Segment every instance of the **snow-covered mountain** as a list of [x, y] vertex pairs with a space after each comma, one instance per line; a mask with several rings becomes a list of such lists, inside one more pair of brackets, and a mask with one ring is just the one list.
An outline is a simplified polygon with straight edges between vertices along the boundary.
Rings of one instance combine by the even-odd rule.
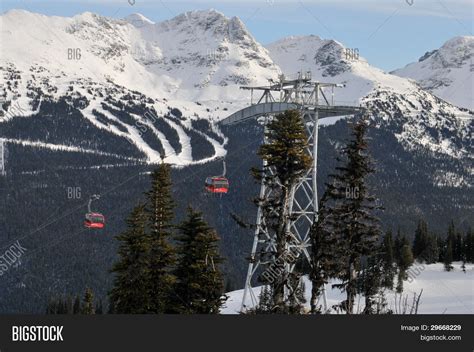
[[168, 76], [172, 78], [172, 84], [169, 88], [170, 93], [175, 94], [176, 98], [186, 100], [215, 101], [219, 99], [227, 102], [231, 100], [238, 100], [239, 95], [236, 86], [242, 85], [266, 83], [268, 79], [278, 76], [279, 70], [270, 59], [267, 52], [252, 36], [246, 29], [243, 23], [236, 16], [230, 19], [215, 10], [205, 11], [187, 12], [172, 19], [158, 24], [139, 25], [140, 34], [144, 41], [140, 41], [132, 44], [131, 48], [134, 58], [157, 76]]
[[[209, 126], [210, 133], [196, 130], [191, 123], [200, 117], [209, 120], [226, 117], [228, 108], [242, 106], [247, 103], [247, 96], [239, 89], [239, 85], [266, 83], [269, 78], [275, 78], [280, 72], [270, 59], [266, 50], [256, 42], [238, 18], [227, 18], [215, 10], [189, 12], [164, 22], [156, 24], [139, 14], [130, 15], [122, 21], [85, 13], [70, 18], [50, 17], [21, 10], [12, 10], [1, 16], [2, 44], [0, 94], [3, 98], [4, 110], [0, 120], [6, 122], [15, 115], [30, 116], [38, 113], [43, 100], [58, 101], [64, 97], [70, 102], [78, 101], [83, 115], [93, 126], [130, 141], [143, 154], [146, 162], [159, 162], [161, 154], [165, 154], [168, 162], [180, 165], [206, 161], [225, 155], [225, 138], [214, 125]], [[215, 149], [211, 156], [197, 160], [192, 155], [190, 130], [196, 133]], [[171, 110], [178, 111], [180, 121], [163, 118], [161, 128], [145, 116], [166, 116]], [[170, 129], [179, 137], [177, 149], [170, 140], [168, 133]], [[114, 112], [113, 105], [127, 111], [128, 117], [122, 118]], [[44, 142], [44, 146], [50, 145], [52, 140], [34, 141]], [[160, 147], [152, 146], [149, 139], [153, 139]], [[150, 135], [147, 139], [142, 135], [145, 131]], [[133, 109], [140, 105], [141, 113]]]
[[409, 64], [403, 68], [395, 70], [392, 73], [402, 77], [412, 78], [418, 82], [420, 86], [452, 104], [474, 110], [474, 36], [458, 36], [447, 41], [441, 48], [425, 53], [417, 62]]
[[[3, 52], [2, 61], [13, 65], [25, 74], [35, 66], [41, 66], [45, 72], [41, 75], [52, 79], [57, 87], [67, 85], [67, 79], [76, 78], [89, 79], [102, 84], [110, 82], [135, 90], [154, 98], [165, 98], [169, 101], [178, 100], [176, 107], [203, 100], [209, 105], [218, 105], [220, 101], [239, 100], [239, 96], [246, 98], [238, 89], [239, 85], [266, 83], [268, 78], [274, 78], [279, 74], [279, 70], [270, 59], [266, 50], [258, 44], [238, 18], [227, 18], [215, 10], [187, 12], [172, 19], [156, 24], [139, 14], [130, 15], [123, 20], [115, 20], [87, 12], [70, 18], [50, 17], [21, 10], [12, 10], [1, 16]], [[69, 50], [80, 50], [80, 57], [68, 57]], [[201, 114], [207, 110], [193, 104], [191, 109]], [[27, 24], [18, 27], [18, 23]]]
[[360, 104], [369, 108], [377, 122], [381, 125], [389, 123], [397, 127], [396, 135], [400, 142], [409, 149], [420, 146], [435, 152], [459, 157], [468, 156], [472, 147], [472, 120], [466, 118], [469, 114], [429, 93], [422, 89], [413, 81], [387, 73], [370, 65], [365, 59], [336, 41], [322, 39], [317, 36], [302, 36], [285, 38], [267, 46], [271, 57], [284, 73], [289, 75], [299, 70], [312, 72], [312, 79], [320, 81], [344, 84], [345, 88], [340, 89], [336, 96], [343, 96], [342, 100], [336, 98], [336, 102], [340, 104]]
[[[238, 88], [242, 85], [266, 84], [269, 79], [276, 79], [281, 72], [291, 76], [299, 71], [311, 70], [313, 79], [344, 84], [336, 96], [336, 102], [343, 104], [361, 104], [370, 108], [379, 124], [389, 123], [397, 126], [393, 132], [407, 149], [421, 147], [437, 153], [458, 157], [470, 155], [472, 124], [467, 113], [420, 88], [414, 81], [380, 71], [335, 40], [324, 40], [316, 36], [291, 37], [280, 40], [265, 48], [256, 41], [238, 18], [228, 18], [214, 10], [188, 12], [161, 23], [155, 23], [140, 14], [130, 15], [121, 21], [87, 13], [68, 18], [50, 17], [21, 10], [12, 10], [1, 16], [2, 26], [1, 87], [5, 111], [0, 121], [9, 121], [18, 109], [22, 116], [38, 114], [43, 101], [57, 101], [64, 99], [79, 106], [84, 117], [92, 126], [129, 141], [143, 154], [147, 162], [157, 162], [164, 153], [170, 162], [182, 165], [210, 160], [225, 155], [226, 138], [213, 122], [248, 104], [248, 94]], [[199, 134], [215, 151], [196, 161], [192, 154], [191, 133]], [[196, 131], [194, 121], [201, 118], [211, 122], [205, 130]], [[147, 112], [162, 117], [160, 126], [145, 116]], [[171, 131], [178, 140], [173, 146]], [[33, 142], [53, 143], [51, 139]], [[79, 147], [90, 149], [90, 143]], [[116, 113], [124, 109], [124, 117]]]

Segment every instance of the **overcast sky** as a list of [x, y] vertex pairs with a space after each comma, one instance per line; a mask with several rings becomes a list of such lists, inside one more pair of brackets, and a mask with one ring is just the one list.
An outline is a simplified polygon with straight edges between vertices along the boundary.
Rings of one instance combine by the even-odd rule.
[[293, 35], [315, 34], [326, 39], [336, 39], [349, 48], [358, 48], [360, 53], [373, 65], [389, 71], [415, 61], [427, 51], [437, 48], [450, 38], [460, 35], [473, 35], [474, 0], [307, 0], [303, 1], [261, 0], [227, 0], [213, 1], [197, 0], [193, 1], [177, 0], [85, 0], [81, 1], [1, 0], [2, 13], [14, 7], [50, 15], [69, 16], [88, 11], [115, 18], [121, 18], [137, 11], [155, 22], [171, 18], [186, 11], [214, 8], [229, 17], [238, 16], [246, 25], [257, 40], [265, 45], [282, 37]]

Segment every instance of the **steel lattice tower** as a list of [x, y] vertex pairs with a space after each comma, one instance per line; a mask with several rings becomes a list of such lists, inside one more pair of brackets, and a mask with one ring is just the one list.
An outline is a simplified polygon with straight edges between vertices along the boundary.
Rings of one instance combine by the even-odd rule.
[[[223, 125], [235, 124], [250, 119], [263, 117], [265, 129], [267, 121], [274, 116], [287, 110], [299, 110], [306, 127], [308, 138], [308, 152], [313, 158], [312, 166], [292, 190], [287, 211], [291, 219], [287, 231], [290, 237], [286, 249], [303, 257], [312, 266], [310, 251], [310, 229], [318, 214], [317, 173], [318, 143], [318, 132], [319, 120], [327, 117], [353, 115], [362, 111], [361, 107], [334, 105], [334, 88], [344, 86], [331, 83], [312, 82], [310, 71], [305, 74], [300, 72], [295, 79], [288, 79], [282, 75], [277, 82], [270, 81], [270, 86], [254, 87], [241, 87], [251, 91], [251, 105], [233, 114], [222, 121]], [[273, 234], [268, 231], [265, 225], [265, 218], [260, 205], [257, 211], [256, 227], [245, 284], [241, 310], [255, 307], [258, 302], [258, 293], [253, 286], [254, 279], [265, 267], [274, 262], [276, 258], [265, 258], [265, 253], [276, 253], [276, 242]], [[262, 182], [260, 192], [260, 199], [268, 199], [272, 191]], [[255, 105], [253, 99], [255, 91], [263, 92]], [[325, 291], [323, 291], [322, 300], [323, 310], [327, 309]], [[295, 266], [294, 262], [286, 266], [286, 272], [291, 273]], [[328, 90], [331, 95], [328, 100]]]

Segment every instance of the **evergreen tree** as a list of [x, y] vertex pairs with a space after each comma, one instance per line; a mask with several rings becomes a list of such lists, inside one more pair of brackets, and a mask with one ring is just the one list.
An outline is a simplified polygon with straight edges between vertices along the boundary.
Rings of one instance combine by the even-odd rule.
[[[298, 182], [309, 170], [312, 163], [311, 156], [307, 153], [308, 141], [304, 124], [298, 111], [290, 110], [278, 115], [266, 125], [265, 142], [260, 148], [258, 154], [265, 161], [263, 170], [253, 169], [253, 174], [257, 181], [262, 181], [271, 192], [267, 198], [256, 200], [257, 205], [261, 205], [266, 229], [270, 233], [276, 238], [276, 251], [261, 254], [268, 257], [264, 260], [276, 265], [276, 271], [280, 273], [270, 284], [272, 288], [273, 301], [276, 311], [286, 311], [285, 288], [290, 285], [285, 253], [290, 236], [287, 232], [290, 224], [289, 204], [292, 192]], [[288, 288], [292, 292], [296, 287]]]
[[452, 241], [448, 239], [447, 241], [446, 250], [444, 257], [444, 267], [446, 271], [451, 271], [453, 268], [452, 264], [453, 258], [453, 245]]
[[73, 314], [80, 314], [81, 310], [81, 305], [80, 296], [78, 295], [76, 295], [73, 306]]
[[317, 305], [318, 300], [322, 293], [324, 286], [330, 278], [336, 276], [339, 269], [339, 264], [335, 259], [342, 255], [341, 248], [338, 247], [338, 243], [336, 235], [326, 226], [326, 218], [331, 210], [326, 205], [333, 186], [329, 184], [326, 191], [323, 195], [319, 203], [318, 219], [314, 222], [310, 232], [311, 246], [311, 251], [312, 267], [310, 273], [310, 277], [312, 284], [311, 298], [310, 305], [312, 314], [321, 313], [321, 309]]
[[73, 301], [71, 295], [68, 295], [65, 302], [66, 306], [66, 314], [73, 314]]
[[[80, 309], [80, 297], [77, 295], [73, 303], [72, 295], [67, 295], [65, 298], [61, 297], [54, 298], [50, 298], [48, 302], [46, 310], [46, 314], [81, 314], [82, 310]], [[77, 303], [79, 306], [76, 306]]]
[[49, 298], [46, 310], [46, 314], [59, 314], [57, 313], [58, 309], [58, 300], [53, 298]]
[[96, 304], [95, 309], [95, 314], [103, 314], [103, 306], [102, 301], [100, 298], [99, 300]]
[[469, 228], [465, 235], [464, 242], [465, 259], [467, 263], [468, 262], [473, 263], [474, 261], [474, 233], [471, 228]]
[[456, 261], [461, 261], [463, 256], [463, 241], [462, 234], [459, 232], [458, 232], [455, 237], [455, 241], [453, 247], [453, 260]]
[[259, 297], [259, 302], [255, 309], [251, 311], [250, 310], [250, 314], [271, 314], [273, 311], [273, 302], [271, 288], [269, 285], [266, 285], [262, 287]]
[[378, 255], [374, 254], [367, 257], [363, 262], [360, 274], [358, 278], [360, 287], [359, 292], [363, 294], [365, 301], [364, 314], [374, 314], [377, 310], [375, 298], [379, 293], [382, 286], [384, 286], [384, 277], [382, 271], [383, 265], [384, 265], [381, 253]]
[[429, 235], [427, 239], [427, 243], [423, 253], [420, 254], [421, 261], [425, 261], [428, 264], [436, 263], [439, 259], [440, 254], [439, 251], [437, 236], [433, 235]]
[[444, 266], [446, 271], [449, 271], [453, 269], [452, 263], [455, 258], [458, 254], [456, 251], [456, 231], [455, 226], [453, 221], [451, 221], [449, 225], [448, 230], [445, 246], [444, 256], [443, 260]]
[[437, 236], [436, 241], [437, 239], [437, 244], [439, 255], [437, 262], [444, 262], [444, 258], [446, 250], [446, 244], [445, 242], [441, 237]]
[[109, 295], [111, 308], [115, 313], [124, 314], [143, 314], [151, 311], [150, 268], [150, 239], [146, 232], [147, 217], [144, 210], [144, 205], [141, 204], [134, 208], [127, 221], [127, 230], [116, 238], [120, 243], [118, 252], [120, 259], [113, 267], [112, 271], [115, 275], [114, 285]]
[[423, 220], [419, 220], [415, 233], [413, 245], [413, 250], [412, 250], [414, 257], [420, 261], [421, 262], [425, 261], [425, 258], [420, 257], [425, 251], [428, 245], [429, 239], [428, 230], [426, 222]]
[[448, 230], [446, 241], [446, 246], [450, 241], [453, 251], [454, 249], [454, 248], [456, 240], [456, 231], [455, 226], [453, 221], [451, 221], [449, 225]]
[[94, 303], [94, 296], [92, 291], [90, 288], [86, 288], [82, 304], [82, 309], [81, 314], [91, 315], [95, 314]]
[[172, 235], [174, 202], [172, 198], [171, 189], [172, 185], [170, 175], [170, 166], [163, 163], [152, 174], [151, 179], [152, 181], [151, 190], [146, 193], [147, 201], [145, 211], [147, 215], [150, 241], [149, 270], [149, 285], [151, 302], [150, 303], [150, 311], [156, 313], [165, 313], [171, 305], [172, 292], [175, 278], [171, 271], [175, 263], [175, 255], [173, 246], [169, 242]]
[[401, 249], [403, 246], [403, 240], [404, 236], [402, 236], [400, 228], [398, 228], [397, 233], [397, 235], [394, 241], [394, 259], [397, 266], [401, 259]]
[[398, 263], [397, 263], [399, 271], [398, 274], [397, 292], [400, 293], [403, 291], [403, 281], [407, 279], [407, 272], [408, 268], [412, 265], [414, 261], [414, 257], [409, 242], [406, 237], [402, 237], [400, 244], [401, 246], [400, 251], [400, 255]]
[[392, 232], [393, 231], [389, 230], [384, 237], [381, 247], [380, 251], [382, 256], [383, 274], [382, 285], [389, 289], [393, 289], [393, 283], [396, 270], [394, 269], [395, 260], [394, 245], [392, 237]]
[[223, 260], [219, 253], [219, 238], [213, 229], [210, 228], [202, 218], [202, 214], [190, 208], [189, 207], [187, 217], [179, 227], [181, 235], [178, 239], [178, 262], [176, 270], [177, 283], [175, 287], [175, 294], [174, 305], [178, 313], [197, 314], [217, 314], [225, 300], [223, 291], [224, 285], [223, 278], [221, 273], [219, 267]]
[[[347, 160], [345, 165], [336, 168], [337, 173], [329, 176], [333, 182], [326, 185], [328, 194], [323, 226], [326, 231], [335, 235], [340, 256], [338, 256], [339, 268], [336, 275], [342, 283], [333, 285], [346, 293], [346, 300], [338, 306], [349, 314], [353, 313], [354, 304], [360, 273], [360, 262], [363, 257], [378, 256], [377, 250], [380, 231], [377, 218], [372, 213], [378, 208], [375, 204], [375, 198], [369, 194], [366, 178], [374, 171], [371, 160], [367, 154], [368, 146], [366, 140], [367, 125], [365, 121], [361, 120], [353, 126], [352, 139], [342, 151]], [[373, 292], [378, 289], [371, 290], [367, 288], [367, 292]]]

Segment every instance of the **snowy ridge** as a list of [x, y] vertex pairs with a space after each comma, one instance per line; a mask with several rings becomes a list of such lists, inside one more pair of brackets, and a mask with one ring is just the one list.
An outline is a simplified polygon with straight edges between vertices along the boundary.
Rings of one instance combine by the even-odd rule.
[[[460, 158], [472, 156], [472, 139], [473, 125], [470, 113], [440, 99], [422, 89], [413, 81], [390, 74], [369, 65], [364, 58], [356, 55], [341, 44], [333, 40], [324, 40], [316, 36], [301, 36], [282, 39], [267, 46], [272, 58], [282, 69], [286, 75], [296, 71], [311, 71], [314, 80], [342, 84], [346, 86], [337, 91], [337, 96], [344, 96], [343, 100], [336, 99], [336, 103], [343, 105], [361, 104], [369, 109], [381, 128], [388, 124], [397, 126], [402, 130], [395, 135], [406, 148], [411, 149], [422, 147], [434, 152]], [[446, 134], [443, 130], [450, 131]]]
[[413, 79], [418, 82], [420, 86], [443, 99], [461, 107], [474, 110], [474, 65], [473, 61], [474, 55], [474, 36], [459, 36], [449, 40], [440, 48], [424, 54], [417, 62], [409, 64], [403, 68], [395, 70], [392, 73], [399, 76]]
[[[59, 101], [66, 98], [72, 108], [79, 108], [85, 119], [97, 128], [126, 140], [144, 155], [146, 162], [153, 163], [159, 162], [163, 153], [170, 163], [182, 166], [211, 160], [225, 154], [226, 138], [218, 131], [217, 121], [248, 105], [248, 93], [238, 88], [243, 85], [262, 85], [281, 74], [292, 75], [299, 71], [311, 71], [313, 80], [345, 84], [336, 94], [336, 103], [343, 105], [363, 105], [370, 108], [379, 127], [391, 126], [397, 138], [408, 150], [422, 148], [431, 152], [458, 158], [472, 156], [472, 112], [461, 109], [427, 92], [412, 80], [386, 73], [372, 66], [364, 59], [334, 40], [326, 40], [314, 35], [284, 38], [265, 48], [256, 41], [238, 18], [228, 18], [215, 10], [187, 12], [158, 24], [139, 14], [133, 14], [120, 21], [87, 12], [70, 18], [39, 15], [21, 10], [12, 10], [0, 16], [3, 51], [0, 60], [0, 96], [3, 100], [0, 112], [0, 124], [16, 117], [37, 115], [43, 101]], [[467, 69], [466, 63], [472, 59], [472, 37], [461, 37], [421, 61], [426, 64], [439, 57], [432, 65], [443, 63], [439, 70]], [[195, 161], [191, 135], [211, 145], [214, 152]], [[204, 119], [210, 123], [208, 131], [197, 131], [190, 121]], [[145, 116], [148, 111], [161, 120], [157, 125]], [[179, 116], [170, 116], [172, 109], [179, 110]], [[456, 50], [455, 58], [448, 56], [449, 50]], [[466, 48], [460, 55], [458, 47]]]

